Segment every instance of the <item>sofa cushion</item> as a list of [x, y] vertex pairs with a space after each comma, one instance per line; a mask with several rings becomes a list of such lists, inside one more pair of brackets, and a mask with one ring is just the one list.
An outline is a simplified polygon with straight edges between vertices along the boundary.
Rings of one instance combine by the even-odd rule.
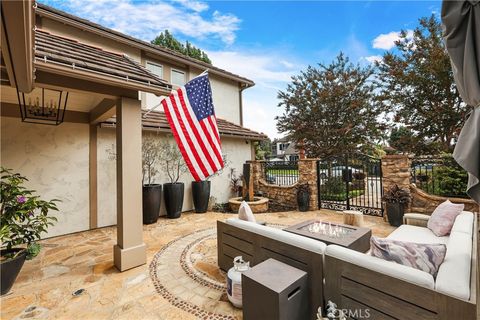
[[470, 296], [470, 286], [472, 250], [472, 236], [462, 232], [452, 232], [447, 247], [447, 252], [444, 261], [440, 267], [437, 276], [435, 286], [436, 290], [445, 294], [453, 296], [461, 299], [468, 300]]
[[423, 227], [407, 225], [401, 225], [388, 236], [387, 239], [399, 241], [405, 241], [417, 243], [428, 244], [433, 244], [438, 243], [447, 244], [448, 242], [449, 236], [437, 237], [430, 229]]
[[442, 262], [443, 262], [446, 252], [446, 248], [445, 244], [425, 244], [387, 239], [383, 239], [375, 237], [371, 237], [371, 242], [370, 254], [375, 257], [390, 261], [424, 271], [429, 273], [435, 277]]
[[252, 211], [250, 207], [247, 202], [243, 201], [242, 201], [240, 205], [238, 213], [238, 217], [240, 220], [252, 222], [256, 223], [256, 220]]
[[321, 254], [324, 254], [327, 245], [323, 242], [298, 235], [275, 228], [261, 225], [253, 223], [240, 220], [236, 218], [231, 218], [226, 220], [227, 224], [235, 226], [251, 232], [265, 236], [275, 240], [289, 244], [314, 252]]
[[472, 212], [464, 211], [461, 214], [456, 217], [455, 222], [452, 228], [451, 233], [456, 232], [462, 232], [467, 233], [467, 234], [472, 236], [473, 234], [474, 220], [474, 215]]
[[335, 245], [328, 245], [326, 251], [326, 256], [330, 256], [373, 271], [395, 278], [434, 290], [434, 279], [432, 275], [426, 272], [375, 257], [343, 247]]
[[432, 214], [428, 222], [427, 226], [435, 235], [440, 236], [444, 236], [450, 233], [455, 221], [456, 217], [462, 212], [464, 208], [464, 204], [455, 204], [447, 200], [446, 201], [437, 206], [437, 207]]

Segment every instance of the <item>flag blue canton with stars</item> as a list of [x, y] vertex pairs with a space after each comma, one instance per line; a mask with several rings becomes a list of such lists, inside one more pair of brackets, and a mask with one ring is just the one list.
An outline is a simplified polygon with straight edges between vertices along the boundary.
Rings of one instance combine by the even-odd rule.
[[213, 104], [212, 93], [209, 80], [208, 79], [208, 74], [206, 74], [193, 79], [185, 85], [185, 89], [188, 97], [189, 102], [199, 122], [200, 121], [210, 116], [214, 115], [214, 109]]

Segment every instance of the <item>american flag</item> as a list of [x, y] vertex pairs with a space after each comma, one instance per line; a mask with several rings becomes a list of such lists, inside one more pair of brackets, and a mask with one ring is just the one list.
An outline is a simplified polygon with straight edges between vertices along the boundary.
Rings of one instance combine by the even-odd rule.
[[221, 143], [215, 115], [210, 84], [207, 73], [193, 79], [184, 86], [172, 92], [170, 96], [165, 98], [161, 103], [177, 143], [185, 161], [195, 181], [200, 181], [204, 180], [224, 166], [221, 150]]

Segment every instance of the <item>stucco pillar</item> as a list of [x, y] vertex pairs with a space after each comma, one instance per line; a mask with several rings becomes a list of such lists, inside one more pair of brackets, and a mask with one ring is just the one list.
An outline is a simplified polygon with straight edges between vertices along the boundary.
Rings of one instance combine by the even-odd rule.
[[142, 265], [146, 263], [146, 247], [143, 241], [142, 214], [142, 152], [141, 147], [142, 141], [141, 118], [141, 106], [139, 100], [127, 98], [119, 98], [117, 102], [116, 111], [117, 124], [116, 131], [117, 165], [117, 243], [114, 247], [114, 264], [121, 271]]

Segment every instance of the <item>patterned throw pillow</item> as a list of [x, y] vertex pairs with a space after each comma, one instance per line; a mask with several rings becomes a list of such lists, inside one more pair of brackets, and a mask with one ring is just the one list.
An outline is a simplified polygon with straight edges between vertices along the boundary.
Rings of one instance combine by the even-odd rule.
[[382, 259], [400, 264], [430, 273], [434, 277], [436, 277], [437, 272], [445, 257], [446, 251], [446, 246], [443, 244], [422, 244], [385, 239], [375, 237], [371, 236], [371, 255]]
[[238, 213], [238, 218], [241, 220], [252, 222], [256, 223], [256, 220], [252, 211], [247, 202], [243, 201], [242, 202], [240, 205]]
[[434, 211], [428, 221], [427, 227], [437, 236], [445, 236], [449, 234], [454, 224], [456, 218], [464, 209], [464, 204], [455, 204], [447, 200], [440, 204]]

